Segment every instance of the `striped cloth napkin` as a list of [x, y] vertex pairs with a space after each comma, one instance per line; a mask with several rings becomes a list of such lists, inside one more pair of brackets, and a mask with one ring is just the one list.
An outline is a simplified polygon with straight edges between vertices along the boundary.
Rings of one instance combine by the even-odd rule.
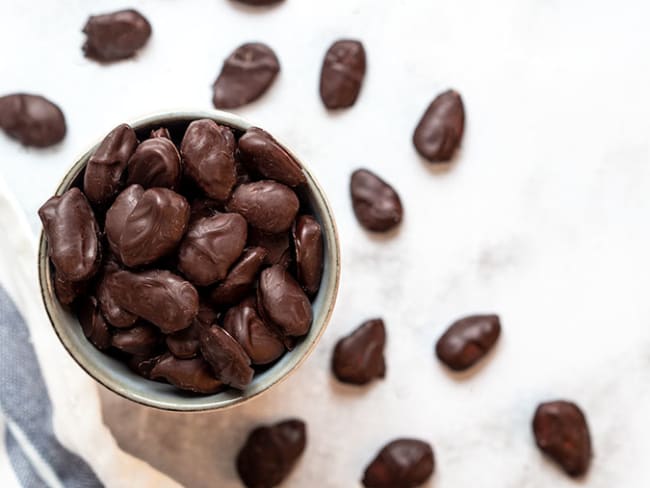
[[139, 487], [175, 487], [179, 485], [146, 463], [123, 452], [117, 445], [111, 433], [103, 424], [97, 386], [72, 360], [59, 342], [47, 318], [39, 293], [36, 262], [36, 239], [4, 184], [0, 181], [0, 302], [0, 486], [7, 487]]

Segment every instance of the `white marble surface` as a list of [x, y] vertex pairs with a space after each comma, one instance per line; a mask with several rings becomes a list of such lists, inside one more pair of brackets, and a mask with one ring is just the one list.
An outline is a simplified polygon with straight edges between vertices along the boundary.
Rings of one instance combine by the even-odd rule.
[[[147, 113], [173, 107], [210, 108], [211, 84], [224, 57], [242, 41], [263, 40], [277, 50], [283, 71], [267, 97], [238, 112], [287, 141], [311, 166], [329, 195], [339, 223], [343, 256], [343, 278], [336, 314], [318, 349], [300, 371], [273, 392], [241, 408], [223, 413], [185, 416], [146, 410], [104, 393], [105, 416], [121, 444], [191, 487], [238, 487], [231, 458], [253, 424], [295, 415], [309, 422], [309, 446], [286, 487], [356, 487], [363, 467], [385, 441], [397, 436], [417, 436], [432, 442], [438, 462], [431, 486], [522, 488], [586, 486], [597, 488], [649, 486], [650, 409], [650, 228], [650, 145], [650, 56], [649, 3], [640, 1], [558, 0], [437, 1], [423, 0], [290, 0], [270, 11], [254, 12], [224, 0], [134, 0], [130, 2], [67, 0], [4, 0], [0, 22], [0, 93], [24, 90], [46, 94], [63, 107], [70, 128], [64, 144], [47, 151], [26, 150], [0, 134], [0, 168], [37, 231], [36, 211], [77, 154], [119, 122]], [[582, 482], [571, 481], [542, 457], [534, 445], [529, 422], [537, 402], [559, 397], [572, 398], [586, 410], [596, 453], [590, 475]], [[124, 6], [137, 6], [153, 23], [154, 38], [137, 59], [102, 68], [82, 58], [80, 29], [88, 15]], [[336, 384], [328, 371], [331, 350], [338, 337], [371, 316], [383, 316], [388, 326], [387, 378], [361, 390]], [[468, 121], [462, 150], [449, 170], [436, 170], [419, 159], [409, 142], [421, 112], [436, 94], [452, 86], [464, 96]], [[455, 317], [480, 311], [500, 313], [504, 330], [498, 348], [478, 371], [463, 377], [450, 376], [432, 357], [433, 342]], [[333, 40], [346, 35], [364, 40], [370, 68], [357, 106], [340, 114], [328, 115], [316, 95], [322, 54]], [[349, 173], [361, 165], [372, 169], [394, 184], [402, 196], [407, 217], [398, 234], [384, 240], [363, 233], [352, 215], [347, 190]]]

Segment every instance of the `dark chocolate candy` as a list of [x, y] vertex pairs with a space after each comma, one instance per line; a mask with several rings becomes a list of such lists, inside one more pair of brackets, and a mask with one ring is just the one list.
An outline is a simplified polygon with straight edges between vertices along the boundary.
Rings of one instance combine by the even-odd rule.
[[155, 327], [146, 323], [141, 323], [131, 328], [118, 330], [114, 333], [112, 339], [112, 346], [124, 352], [135, 355], [147, 355], [152, 353], [161, 341], [161, 335], [159, 330]]
[[214, 288], [210, 294], [210, 300], [216, 306], [232, 305], [242, 299], [245, 295], [251, 291], [261, 268], [268, 253], [263, 247], [253, 247], [248, 249], [244, 252], [239, 260], [228, 273], [225, 279]]
[[149, 264], [168, 254], [176, 248], [183, 237], [189, 221], [190, 210], [189, 205], [184, 197], [173, 191], [165, 188], [152, 188], [145, 191], [126, 220], [121, 234], [119, 247], [121, 260], [126, 266], [135, 267]]
[[445, 162], [450, 160], [459, 146], [463, 135], [465, 114], [462, 100], [460, 94], [453, 90], [449, 90], [437, 96], [429, 106], [419, 122], [413, 134], [413, 144], [420, 155], [431, 162]]
[[260, 43], [245, 43], [232, 52], [224, 62], [220, 73], [214, 84], [213, 104], [216, 108], [225, 109], [230, 109], [239, 107], [249, 103], [259, 98], [269, 89], [280, 70], [279, 62], [273, 50], [267, 45]]
[[113, 262], [109, 262], [104, 268], [101, 279], [97, 286], [97, 295], [103, 315], [108, 322], [115, 327], [122, 328], [130, 327], [136, 323], [138, 317], [118, 305], [113, 295], [120, 292], [120, 288], [113, 288], [113, 281], [107, 279], [110, 274], [117, 272], [120, 268]]
[[271, 135], [259, 128], [252, 127], [248, 129], [239, 140], [238, 148], [241, 160], [247, 167], [269, 179], [275, 180], [292, 187], [299, 186], [307, 181], [300, 165]]
[[[95, 227], [92, 237], [99, 250], [90, 278], [101, 268], [100, 276], [71, 283], [56, 267], [52, 282], [62, 304], [74, 304], [91, 342], [103, 350], [112, 347], [122, 351], [117, 355], [142, 377], [166, 381], [192, 391], [212, 393], [227, 385], [243, 390], [253, 379], [254, 371], [250, 364], [268, 365], [297, 343], [298, 337], [307, 333], [312, 321], [311, 304], [301, 287], [313, 294], [319, 287], [323, 256], [322, 229], [312, 217], [304, 215], [295, 220], [300, 204], [297, 193], [281, 182], [296, 186], [306, 182], [301, 166], [270, 136], [259, 129], [251, 129], [243, 136], [244, 150], [235, 154], [237, 144], [233, 130], [206, 119], [189, 124], [182, 141], [183, 164], [166, 128], [158, 128], [139, 146], [134, 130], [125, 124], [116, 128], [97, 146], [83, 173], [84, 186], [103, 226], [110, 249], [102, 269], [98, 229], [90, 204], [84, 200], [89, 217], [64, 220], [71, 228], [60, 236], [84, 235], [85, 226]], [[217, 308], [199, 301], [199, 293], [190, 281], [201, 287], [202, 298]], [[70, 195], [85, 199], [79, 189], [72, 189]], [[171, 127], [176, 141], [180, 126]], [[190, 282], [173, 273], [183, 272]], [[273, 264], [262, 277], [261, 269]], [[293, 272], [300, 277], [300, 284], [292, 277]], [[231, 195], [236, 186], [240, 194]]]
[[292, 261], [291, 240], [289, 233], [287, 232], [276, 234], [266, 234], [254, 228], [250, 228], [248, 241], [249, 245], [262, 247], [267, 251], [267, 255], [263, 263], [269, 266], [278, 265], [288, 268]]
[[253, 379], [254, 371], [250, 365], [250, 359], [247, 355], [242, 347], [230, 334], [220, 327], [215, 325], [207, 328], [201, 328], [199, 336], [201, 351], [204, 357], [210, 364], [217, 378], [225, 384], [238, 389], [244, 389]]
[[88, 280], [97, 272], [101, 263], [101, 247], [99, 239], [99, 229], [93, 212], [86, 198], [78, 188], [72, 188], [60, 196], [51, 197], [38, 211], [48, 243], [48, 254], [57, 271], [58, 276], [63, 280], [76, 282]]
[[201, 358], [189, 359], [178, 359], [169, 353], [160, 357], [151, 371], [150, 376], [153, 379], [162, 378], [180, 389], [192, 391], [197, 393], [210, 394], [216, 393], [223, 388], [223, 384], [215, 378], [208, 363]]
[[284, 334], [291, 336], [301, 336], [307, 333], [312, 321], [312, 312], [311, 303], [301, 288], [288, 271], [279, 265], [275, 265], [262, 271], [258, 285], [258, 307], [262, 316], [271, 323], [279, 327]]
[[140, 185], [134, 184], [123, 190], [117, 197], [106, 213], [104, 230], [110, 249], [116, 256], [120, 256], [120, 243], [125, 224], [127, 219], [134, 210], [145, 191]]
[[111, 335], [109, 327], [101, 313], [99, 308], [99, 304], [96, 298], [91, 296], [84, 296], [79, 302], [77, 313], [84, 334], [94, 346], [101, 350], [105, 350], [109, 348], [111, 344]]
[[200, 286], [206, 286], [225, 278], [229, 269], [241, 254], [246, 243], [247, 233], [247, 225], [245, 219], [237, 213], [225, 213], [197, 220], [191, 224], [179, 248], [178, 261], [179, 270], [193, 283]]
[[123, 174], [126, 168], [128, 161], [136, 149], [138, 142], [134, 130], [126, 124], [121, 124], [110, 132], [99, 145], [89, 160], [85, 169], [83, 190], [89, 201], [95, 205], [103, 206], [109, 204], [121, 188]]
[[235, 146], [234, 136], [230, 128], [219, 125], [210, 119], [203, 119], [192, 122], [187, 128], [181, 144], [181, 152], [185, 166], [186, 173], [208, 197], [221, 201], [227, 200], [236, 181], [235, 162], [234, 156]]
[[466, 370], [482, 359], [496, 343], [501, 331], [500, 321], [498, 315], [477, 315], [466, 317], [454, 322], [440, 338], [436, 345], [436, 353], [439, 359], [451, 369], [457, 371]]
[[251, 297], [244, 300], [237, 305], [229, 309], [224, 318], [224, 329], [239, 343], [250, 358], [253, 364], [268, 364], [281, 356], [285, 350], [282, 339], [276, 330], [265, 323], [259, 316], [256, 307], [255, 299]]
[[590, 464], [592, 453], [590, 434], [585, 416], [581, 410], [576, 404], [566, 401], [553, 401], [540, 404], [535, 413], [533, 423], [533, 429], [537, 445], [541, 450], [562, 467], [567, 474], [575, 477], [583, 475], [587, 472]]
[[390, 231], [402, 222], [403, 210], [401, 202], [398, 194], [390, 185], [373, 173], [364, 169], [359, 169], [352, 174], [350, 182], [350, 190], [354, 213], [360, 224], [369, 231], [380, 232]]
[[171, 333], [185, 328], [189, 326], [198, 313], [199, 299], [196, 289], [188, 282], [168, 271], [158, 270], [145, 271], [137, 273], [122, 270], [109, 274], [106, 278], [108, 285], [113, 291], [113, 297], [118, 306], [156, 325], [165, 333]]
[[264, 232], [275, 233], [285, 232], [290, 229], [299, 208], [299, 201], [296, 195], [289, 187], [272, 180], [264, 180], [240, 185], [235, 189], [230, 200], [227, 205], [229, 211], [240, 213], [250, 225]]
[[0, 128], [10, 137], [18, 141], [24, 145], [43, 148], [56, 144], [63, 140], [67, 131], [64, 114], [58, 106], [43, 96], [23, 93], [16, 93], [0, 97]]
[[360, 385], [366, 384], [376, 378], [384, 378], [386, 369], [384, 355], [384, 349], [386, 338], [385, 326], [381, 319], [373, 319], [365, 322], [351, 333], [339, 340], [335, 347], [332, 362], [332, 370], [336, 377], [342, 382]]
[[154, 137], [142, 142], [131, 157], [127, 167], [127, 185], [138, 184], [145, 188], [160, 187], [174, 189], [178, 186], [181, 174], [181, 162], [180, 155], [174, 144], [168, 137]]
[[147, 43], [152, 31], [151, 26], [145, 17], [134, 9], [127, 9], [99, 15], [90, 16], [82, 31], [88, 36], [82, 49], [86, 57], [102, 62], [107, 62], [130, 58]]
[[55, 293], [57, 298], [62, 305], [71, 305], [76, 300], [78, 296], [82, 294], [88, 283], [84, 281], [74, 282], [67, 281], [63, 279], [53, 270], [54, 277], [53, 280]]
[[309, 215], [301, 215], [296, 219], [293, 229], [293, 239], [296, 258], [296, 276], [298, 281], [302, 286], [308, 295], [313, 295], [318, 291], [320, 284], [323, 266], [323, 246], [322, 233], [320, 225], [316, 219]]
[[366, 70], [366, 56], [364, 48], [360, 41], [353, 40], [338, 40], [329, 48], [324, 59], [321, 73], [320, 86], [320, 96], [325, 106], [329, 109], [337, 109], [350, 107], [355, 103], [361, 89]]
[[424, 441], [413, 439], [397, 439], [384, 446], [373, 461], [366, 468], [362, 482], [366, 488], [414, 488], [423, 484], [430, 478], [434, 470], [434, 455], [431, 446]]
[[180, 359], [190, 359], [196, 356], [200, 352], [199, 333], [200, 324], [195, 319], [192, 325], [180, 331], [167, 335], [166, 340], [167, 347], [174, 356]]
[[214, 324], [218, 321], [220, 314], [205, 302], [201, 301], [199, 306], [199, 310], [197, 315], [193, 323], [196, 327], [201, 328], [208, 327]]
[[278, 485], [288, 476], [305, 449], [307, 440], [306, 425], [303, 421], [296, 419], [289, 419], [270, 426], [262, 426], [255, 429], [251, 432], [238, 454], [236, 461], [237, 471], [241, 480], [247, 488], [271, 488]]

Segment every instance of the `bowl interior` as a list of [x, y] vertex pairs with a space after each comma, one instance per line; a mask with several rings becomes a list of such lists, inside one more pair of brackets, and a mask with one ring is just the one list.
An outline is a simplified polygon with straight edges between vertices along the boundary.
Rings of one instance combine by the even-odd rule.
[[[269, 368], [256, 374], [251, 384], [243, 391], [231, 389], [212, 395], [197, 395], [181, 391], [170, 385], [147, 380], [134, 373], [123, 363], [97, 350], [85, 337], [76, 316], [61, 306], [55, 296], [52, 281], [51, 266], [47, 257], [47, 244], [45, 236], [41, 234], [39, 253], [39, 276], [42, 295], [48, 315], [60, 340], [71, 355], [86, 372], [103, 385], [116, 393], [139, 403], [163, 409], [183, 411], [213, 410], [232, 406], [257, 396], [287, 376], [307, 357], [323, 333], [332, 313], [338, 287], [340, 268], [338, 239], [333, 215], [322, 190], [303, 163], [303, 168], [308, 182], [306, 191], [300, 195], [302, 200], [308, 202], [311, 211], [322, 227], [324, 250], [324, 267], [320, 290], [312, 303], [314, 319], [308, 334], [298, 342], [293, 350], [288, 352]], [[142, 140], [147, 137], [149, 130], [164, 126], [169, 128], [173, 139], [178, 143], [187, 124], [196, 119], [209, 118], [243, 132], [251, 125], [235, 115], [217, 111], [204, 112], [177, 112], [146, 117], [131, 124]], [[66, 175], [56, 191], [57, 195], [62, 194], [76, 182], [96, 145], [80, 158]]]

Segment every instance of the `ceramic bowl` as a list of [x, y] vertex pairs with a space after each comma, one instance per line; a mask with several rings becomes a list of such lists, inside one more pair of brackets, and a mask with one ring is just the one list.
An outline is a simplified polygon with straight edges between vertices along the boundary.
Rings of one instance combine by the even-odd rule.
[[[40, 287], [43, 300], [53, 328], [66, 350], [89, 375], [102, 385], [123, 397], [141, 404], [161, 409], [179, 411], [197, 411], [216, 410], [238, 405], [269, 390], [295, 371], [314, 349], [329, 322], [336, 300], [340, 274], [340, 257], [337, 230], [332, 210], [323, 191], [308, 168], [296, 155], [292, 153], [302, 166], [307, 180], [302, 196], [309, 202], [313, 213], [322, 226], [324, 246], [324, 267], [320, 289], [313, 303], [313, 322], [308, 334], [298, 342], [295, 348], [266, 370], [256, 374], [251, 384], [243, 391], [231, 389], [212, 395], [197, 395], [181, 391], [170, 385], [148, 380], [136, 375], [124, 364], [98, 350], [86, 339], [76, 316], [60, 305], [54, 294], [51, 269], [48, 257], [48, 246], [45, 236], [41, 232], [38, 260]], [[149, 116], [129, 123], [138, 134], [140, 140], [146, 138], [150, 129], [162, 126], [170, 128], [173, 138], [178, 139], [189, 122], [199, 119], [208, 118], [242, 132], [252, 125], [236, 115], [219, 111], [178, 111]], [[81, 156], [63, 178], [55, 193], [60, 195], [77, 182], [88, 160], [99, 142]]]

